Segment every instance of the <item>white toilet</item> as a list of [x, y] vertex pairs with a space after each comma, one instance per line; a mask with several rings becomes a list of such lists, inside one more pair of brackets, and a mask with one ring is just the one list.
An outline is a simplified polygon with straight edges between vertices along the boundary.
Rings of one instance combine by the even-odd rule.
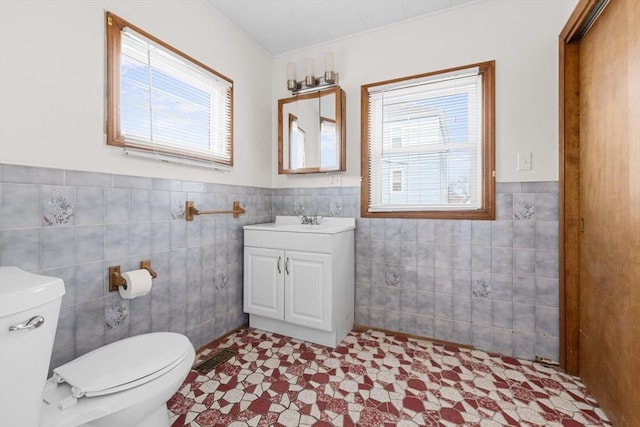
[[103, 427], [169, 427], [166, 402], [178, 389], [186, 377], [195, 358], [194, 348], [185, 336], [167, 332], [151, 333], [128, 338], [99, 348], [55, 369], [52, 378], [46, 380], [62, 298], [65, 291], [62, 279], [28, 273], [16, 267], [0, 267], [0, 416], [2, 425], [28, 427], [98, 426]]

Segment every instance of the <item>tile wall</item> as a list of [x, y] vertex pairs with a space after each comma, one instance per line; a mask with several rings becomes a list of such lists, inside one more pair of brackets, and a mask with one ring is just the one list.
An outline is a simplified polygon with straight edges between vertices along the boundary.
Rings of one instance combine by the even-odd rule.
[[360, 188], [274, 189], [273, 215], [290, 215], [296, 213], [351, 216], [358, 217], [356, 235], [356, 322], [360, 324], [470, 345], [481, 349], [528, 359], [539, 356], [558, 361], [558, 182], [535, 182], [531, 183], [502, 183], [497, 186], [497, 216], [495, 221], [462, 221], [359, 218]]
[[[242, 310], [242, 225], [271, 221], [272, 190], [268, 189], [27, 167], [0, 164], [0, 265], [14, 265], [30, 271], [63, 278], [66, 287], [55, 341], [51, 367], [55, 367], [98, 347], [122, 338], [152, 331], [173, 331], [186, 334], [197, 348], [248, 321]], [[108, 291], [108, 266], [120, 265], [123, 271], [139, 268], [140, 260], [151, 259], [153, 268], [158, 274], [148, 295], [128, 300]], [[248, 213], [235, 220], [231, 215], [206, 215], [187, 223], [184, 218], [185, 200], [193, 200], [200, 209], [231, 209], [233, 200], [240, 200]]]
[[[360, 196], [359, 187], [271, 189], [49, 169], [0, 164], [0, 265], [17, 265], [27, 270], [64, 278], [67, 288], [54, 347], [52, 368], [112, 341], [145, 332], [167, 330], [185, 333], [198, 348], [248, 320], [242, 311], [242, 225], [271, 221], [274, 215], [307, 214], [356, 217], [356, 321], [360, 324], [472, 345], [485, 350], [531, 359], [537, 356], [558, 360], [558, 243], [557, 182], [498, 184], [497, 221], [388, 220], [359, 218]], [[109, 265], [120, 265], [124, 270], [138, 268], [140, 260], [150, 258], [158, 276], [149, 295], [125, 301], [117, 294], [107, 292], [107, 270]], [[230, 215], [205, 215], [190, 223], [184, 220], [184, 200], [193, 200], [200, 209], [230, 209], [233, 200], [240, 200], [248, 213], [236, 220]]]

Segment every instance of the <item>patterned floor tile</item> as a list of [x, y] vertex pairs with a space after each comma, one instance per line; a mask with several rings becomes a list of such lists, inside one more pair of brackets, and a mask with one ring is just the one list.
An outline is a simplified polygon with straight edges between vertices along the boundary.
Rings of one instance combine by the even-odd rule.
[[205, 375], [192, 370], [181, 387], [168, 403], [172, 427], [257, 426], [479, 426], [611, 426], [609, 421], [579, 379], [545, 366], [504, 356], [367, 329], [352, 331], [337, 348], [333, 349], [250, 328], [244, 328], [221, 341], [217, 347], [204, 350], [198, 356], [196, 364], [223, 348], [235, 350], [238, 354]]

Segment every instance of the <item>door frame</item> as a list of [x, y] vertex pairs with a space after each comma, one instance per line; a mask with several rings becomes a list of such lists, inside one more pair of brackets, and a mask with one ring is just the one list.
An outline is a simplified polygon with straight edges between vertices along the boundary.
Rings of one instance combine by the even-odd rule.
[[580, 293], [580, 238], [581, 228], [580, 205], [580, 181], [579, 177], [580, 157], [579, 115], [580, 111], [579, 74], [580, 42], [593, 23], [610, 0], [580, 0], [568, 20], [559, 37], [559, 222], [559, 259], [560, 349], [560, 367], [572, 375], [579, 375]]

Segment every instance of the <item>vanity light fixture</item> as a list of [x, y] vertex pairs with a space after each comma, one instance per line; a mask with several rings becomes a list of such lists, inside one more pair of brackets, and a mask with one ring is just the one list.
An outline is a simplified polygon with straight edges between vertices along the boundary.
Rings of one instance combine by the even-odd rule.
[[313, 58], [307, 58], [305, 64], [305, 78], [299, 82], [296, 78], [296, 64], [292, 62], [287, 64], [287, 89], [291, 91], [294, 95], [333, 87], [338, 85], [338, 74], [334, 69], [334, 54], [328, 51], [325, 55], [325, 70], [322, 76], [316, 78], [314, 70], [315, 66]]

